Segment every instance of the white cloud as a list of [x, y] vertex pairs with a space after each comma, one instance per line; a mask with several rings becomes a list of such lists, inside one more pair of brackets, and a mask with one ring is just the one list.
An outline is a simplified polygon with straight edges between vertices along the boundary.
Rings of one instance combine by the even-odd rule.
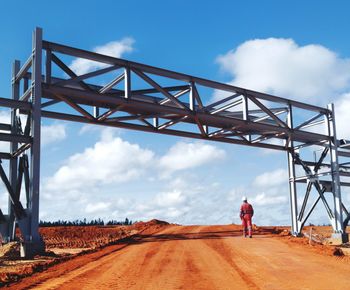
[[206, 163], [216, 162], [216, 160], [224, 158], [226, 154], [225, 151], [215, 146], [199, 142], [193, 143], [178, 142], [174, 146], [173, 145], [165, 155], [160, 158], [159, 165], [163, 170], [165, 170], [164, 174], [168, 174], [176, 171], [193, 168], [200, 166]]
[[42, 125], [41, 130], [42, 137], [41, 142], [42, 146], [48, 145], [48, 144], [61, 141], [65, 139], [67, 135], [66, 133], [66, 129], [65, 125], [61, 124], [53, 124], [51, 125]]
[[47, 191], [77, 190], [81, 192], [81, 188], [88, 191], [93, 187], [97, 185], [125, 182], [139, 177], [150, 164], [154, 154], [151, 150], [143, 149], [138, 145], [127, 142], [118, 137], [114, 137], [112, 132], [108, 129], [103, 131], [101, 140], [92, 147], [87, 148], [81, 153], [74, 154], [66, 161], [64, 165], [60, 167], [54, 175], [48, 179], [45, 185]]
[[85, 212], [88, 213], [94, 213], [102, 211], [108, 210], [111, 204], [111, 203], [102, 202], [98, 202], [96, 203], [91, 203], [87, 204], [86, 209], [85, 207]]
[[[118, 41], [113, 41], [101, 46], [98, 46], [93, 49], [94, 52], [101, 54], [119, 58], [125, 53], [133, 51], [133, 47], [134, 39], [128, 37]], [[69, 67], [78, 75], [84, 74], [88, 72], [106, 67], [107, 65], [102, 63], [80, 58], [73, 60]]]
[[259, 39], [247, 41], [240, 45], [236, 49], [218, 57], [217, 60], [222, 70], [228, 72], [233, 78], [232, 83], [236, 85], [289, 98], [295, 98], [306, 101], [316, 101], [317, 103], [324, 104], [330, 100], [333, 96], [349, 88], [350, 82], [350, 59], [343, 58], [339, 57], [336, 53], [320, 45], [311, 44], [304, 46], [300, 46], [290, 39], [267, 38], [269, 39]]
[[237, 209], [237, 214], [233, 216], [234, 223], [240, 223], [238, 211], [242, 196], [248, 196], [248, 202], [252, 204], [254, 208], [254, 212], [253, 223], [260, 225], [288, 225], [290, 221], [289, 206], [288, 182], [287, 173], [284, 169], [277, 169], [257, 176], [250, 185], [248, 184], [232, 189], [229, 194], [229, 201], [232, 203], [238, 204]]
[[86, 124], [81, 127], [78, 133], [78, 135], [94, 134], [99, 135], [104, 133], [102, 132], [113, 131], [113, 134], [118, 135], [118, 136], [121, 135], [124, 129], [118, 128], [105, 127], [105, 126], [90, 124]]
[[346, 139], [350, 139], [350, 125], [349, 127], [350, 121], [350, 93], [349, 93], [342, 95], [335, 103], [335, 116], [337, 128], [337, 138], [339, 139], [343, 138]]
[[170, 192], [166, 192], [162, 193], [156, 195], [155, 200], [156, 205], [160, 206], [164, 206], [168, 207], [170, 206], [172, 207], [177, 206], [185, 202], [186, 201], [186, 197], [184, 193], [181, 190], [175, 189], [174, 190]]
[[249, 201], [250, 202], [256, 207], [262, 206], [273, 205], [279, 205], [283, 204], [288, 205], [288, 196], [286, 195], [273, 196], [269, 195], [264, 192], [258, 194]]
[[0, 123], [10, 124], [11, 120], [11, 114], [10, 110], [0, 110]]
[[[236, 48], [218, 57], [217, 61], [222, 71], [227, 72], [232, 78], [231, 84], [243, 87], [305, 102], [325, 106], [330, 102], [334, 102], [337, 128], [337, 138], [350, 139], [350, 130], [348, 125], [350, 121], [350, 59], [341, 57], [335, 52], [323, 46], [315, 44], [300, 46], [293, 39], [269, 38], [251, 40], [244, 42]], [[307, 130], [313, 132], [324, 132], [322, 125]], [[225, 97], [222, 92], [216, 91], [213, 97], [217, 100]], [[264, 152], [276, 152], [271, 150], [264, 150]]]
[[[246, 195], [253, 204], [256, 212], [254, 222], [258, 224], [290, 224], [290, 217], [287, 169], [279, 169], [259, 175], [249, 184], [240, 185], [234, 183], [228, 185], [220, 180], [221, 186], [215, 186], [212, 179], [207, 179], [208, 172], [203, 172], [197, 168], [202, 165], [210, 166], [213, 162], [226, 156], [225, 151], [214, 146], [199, 142], [195, 143], [179, 142], [173, 146], [162, 156], [156, 156], [154, 152], [116, 137], [107, 130], [103, 130], [100, 141], [78, 154], [71, 156], [46, 183], [44, 187], [51, 196], [61, 197], [67, 206], [74, 201], [76, 212], [68, 213], [73, 218], [78, 214], [90, 216], [100, 216], [104, 218], [124, 219], [126, 215], [134, 220], [156, 218], [187, 224], [202, 224], [240, 222], [238, 215], [242, 195]], [[218, 58], [221, 68], [230, 74], [233, 83], [242, 86], [308, 102], [325, 105], [330, 99], [336, 100], [336, 116], [339, 132], [350, 132], [345, 124], [349, 123], [348, 111], [350, 94], [345, 94], [350, 88], [349, 84], [350, 80], [349, 60], [340, 57], [330, 50], [319, 45], [298, 46], [292, 39], [271, 39], [247, 41], [236, 49]], [[157, 171], [173, 178], [164, 180], [159, 178]], [[129, 183], [123, 187], [123, 182], [134, 180], [142, 176], [142, 181]], [[89, 65], [84, 68], [84, 72], [94, 68]], [[234, 182], [240, 182], [238, 178], [233, 178]], [[82, 129], [81, 134], [85, 133], [87, 129]], [[128, 188], [137, 184], [133, 190]], [[320, 204], [320, 211], [324, 210]]]
[[83, 135], [89, 133], [99, 133], [103, 131], [106, 127], [101, 126], [97, 125], [90, 124], [86, 124], [81, 127], [78, 133], [78, 135]]
[[258, 188], [264, 188], [276, 186], [286, 183], [286, 181], [288, 178], [288, 174], [287, 170], [283, 169], [278, 169], [270, 172], [266, 172], [256, 177], [253, 182], [253, 185]]
[[[71, 219], [88, 217], [86, 218], [123, 219], [127, 217], [136, 220], [145, 220], [153, 218], [164, 219], [171, 222], [198, 223], [208, 223], [211, 217], [215, 216], [215, 220], [219, 220], [223, 213], [216, 214], [215, 209], [212, 216], [206, 214], [208, 208], [219, 208], [225, 203], [225, 199], [218, 198], [220, 189], [216, 184], [212, 185], [212, 180], [208, 179], [208, 185], [203, 186], [203, 178], [182, 171], [204, 164], [214, 162], [226, 155], [224, 151], [213, 146], [200, 143], [176, 143], [164, 156], [158, 156], [152, 151], [126, 141], [114, 135], [114, 131], [106, 129], [101, 132], [101, 138], [95, 145], [69, 157], [64, 163], [52, 176], [43, 180], [42, 192], [43, 202], [42, 207], [46, 214], [45, 219], [51, 219], [50, 211], [63, 218]], [[173, 167], [172, 163], [181, 153], [187, 157], [180, 160], [180, 165]], [[163, 174], [164, 170], [173, 178], [165, 180], [154, 172]], [[62, 209], [72, 207], [73, 211], [67, 212]], [[142, 176], [142, 183], [135, 181]], [[152, 175], [156, 180], [148, 180]]]

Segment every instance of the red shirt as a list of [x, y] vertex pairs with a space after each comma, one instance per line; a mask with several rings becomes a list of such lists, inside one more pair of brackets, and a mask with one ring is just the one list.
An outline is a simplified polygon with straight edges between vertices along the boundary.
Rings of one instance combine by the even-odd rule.
[[254, 212], [252, 205], [248, 203], [244, 202], [241, 206], [240, 211], [240, 216], [242, 217], [246, 214], [248, 214], [252, 216], [253, 216]]

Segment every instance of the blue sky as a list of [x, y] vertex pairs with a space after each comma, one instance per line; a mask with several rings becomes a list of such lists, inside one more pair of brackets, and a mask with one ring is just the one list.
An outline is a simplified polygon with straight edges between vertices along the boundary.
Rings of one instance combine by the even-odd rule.
[[[1, 34], [0, 57], [0, 97], [10, 97], [11, 62], [15, 59], [26, 60], [30, 52], [32, 31], [37, 25], [44, 29], [44, 39], [90, 50], [111, 42], [122, 43], [126, 39], [133, 40], [117, 52], [116, 56], [169, 69], [250, 88], [324, 106], [330, 101], [335, 102], [339, 109], [339, 129], [345, 138], [350, 132], [345, 125], [348, 119], [346, 108], [350, 108], [350, 43], [347, 38], [350, 25], [348, 14], [350, 4], [345, 1], [294, 1], [287, 4], [280, 1], [122, 1], [63, 1], [54, 5], [46, 1], [3, 1], [1, 7], [0, 30]], [[248, 195], [257, 208], [256, 224], [289, 224], [288, 192], [286, 156], [282, 153], [222, 144], [199, 142], [186, 139], [122, 130], [111, 130], [68, 123], [43, 120], [43, 131], [45, 142], [42, 147], [42, 172], [41, 217], [47, 219], [103, 218], [123, 219], [127, 216], [134, 220], [157, 218], [179, 223], [220, 223], [239, 222], [237, 213], [242, 195]], [[109, 164], [103, 173], [103, 162], [90, 160], [92, 154], [99, 155], [115, 147], [112, 159], [120, 163], [119, 167]], [[322, 208], [313, 216], [313, 222], [327, 222]], [[126, 178], [116, 178], [112, 172], [129, 172]], [[4, 193], [0, 198], [1, 209], [6, 198]], [[167, 159], [177, 166], [166, 166]], [[129, 160], [130, 153], [135, 160]], [[6, 111], [1, 116], [6, 119]], [[89, 179], [89, 174], [97, 177]]]

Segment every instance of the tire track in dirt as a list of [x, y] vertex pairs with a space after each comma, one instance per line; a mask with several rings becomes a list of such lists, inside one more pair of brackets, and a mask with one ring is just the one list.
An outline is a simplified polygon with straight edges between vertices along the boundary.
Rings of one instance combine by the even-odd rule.
[[[55, 279], [66, 275], [73, 271], [77, 271], [89, 264], [94, 262], [94, 261], [110, 255], [113, 253], [120, 251], [129, 246], [128, 244], [122, 244], [120, 245], [116, 245], [110, 246], [107, 250], [106, 248], [99, 251], [91, 254], [87, 254], [86, 256], [80, 256], [62, 263], [61, 265], [65, 265], [61, 268], [63, 269], [58, 268], [60, 264], [41, 273], [37, 273], [32, 276], [28, 278], [24, 279], [24, 281], [17, 284], [14, 284], [9, 287], [12, 289], [37, 289], [43, 285], [47, 281], [51, 280], [53, 275], [55, 276]], [[74, 263], [76, 259], [84, 259], [85, 263]], [[34, 280], [31, 282], [31, 278]], [[65, 266], [69, 265], [69, 267]]]
[[246, 280], [240, 275], [239, 271], [227, 262], [223, 256], [214, 249], [206, 244], [207, 240], [199, 239], [200, 240], [190, 241], [191, 245], [191, 262], [197, 267], [199, 272], [205, 276], [205, 283], [199, 288], [192, 288], [195, 289], [260, 289], [253, 285], [250, 281]]
[[53, 272], [49, 275], [50, 269], [45, 273], [38, 273], [44, 277], [41, 284], [20, 283], [12, 289], [30, 289], [30, 284], [33, 289], [101, 289], [160, 290], [183, 289], [302, 289], [347, 289], [349, 285], [348, 276], [350, 265], [333, 258], [315, 254], [300, 247], [294, 247], [268, 234], [259, 235], [251, 239], [245, 239], [240, 236], [240, 232], [232, 226], [168, 226], [164, 230], [151, 234], [142, 234], [129, 241], [129, 244], [119, 245], [119, 250], [112, 246], [101, 250], [102, 254], [95, 253], [77, 258], [87, 261], [84, 265], [70, 267], [69, 262], [60, 264], [66, 270], [58, 272], [59, 276]]
[[232, 258], [227, 255], [227, 252], [222, 245], [218, 245], [218, 243], [212, 244], [214, 243], [210, 241], [206, 243], [223, 258], [238, 274], [244, 282], [245, 282], [249, 289], [261, 289], [253, 281], [253, 280], [247, 273], [240, 269], [240, 265], [239, 267], [236, 262]]
[[[80, 267], [59, 277], [48, 280], [50, 281], [45, 281], [39, 285], [35, 285], [35, 289], [94, 289], [101, 289], [101, 287], [107, 287], [102, 289], [106, 289], [112, 284], [112, 286], [120, 281], [125, 281], [125, 277], [127, 277], [135, 271], [134, 267], [130, 267], [131, 263], [128, 261], [138, 261], [142, 256], [149, 255], [149, 257], [157, 254], [157, 249], [151, 249], [151, 251], [145, 251], [142, 244], [140, 246], [137, 242], [143, 238], [136, 238], [134, 242], [130, 245], [125, 245], [124, 250], [104, 255], [97, 260]], [[112, 275], [116, 264], [118, 265], [118, 275]], [[127, 289], [134, 285], [132, 280], [130, 284], [126, 285]], [[132, 251], [127, 250], [128, 247], [133, 247]], [[164, 229], [165, 234], [170, 229]], [[164, 233], [162, 231], [157, 234]]]
[[[140, 244], [134, 244], [132, 254], [126, 253], [111, 265], [107, 265], [106, 261], [102, 261], [101, 269], [89, 269], [69, 280], [69, 286], [61, 285], [55, 288], [56, 284], [52, 289], [67, 289], [73, 285], [78, 283], [77, 280], [81, 280], [80, 289], [154, 289], [154, 285], [159, 289], [176, 289], [175, 285], [169, 284], [169, 278], [163, 279], [159, 276], [164, 272], [163, 267], [168, 262], [173, 261], [172, 256], [176, 246], [174, 243], [154, 242], [149, 240], [153, 238], [146, 236], [144, 240], [140, 239]], [[157, 234], [162, 236], [173, 232], [173, 227]], [[138, 277], [142, 277], [142, 286], [137, 284]], [[179, 285], [179, 274], [170, 277], [175, 277]], [[166, 281], [166, 286], [162, 284]], [[88, 279], [84, 278], [88, 275]]]
[[[208, 246], [215, 251], [238, 273], [241, 278], [247, 285], [250, 289], [260, 289], [260, 287], [254, 282], [254, 278], [256, 278], [256, 272], [255, 275], [248, 275], [243, 269], [246, 267], [242, 267], [242, 263], [238, 264], [237, 258], [241, 257], [236, 252], [232, 252], [232, 247], [227, 247], [226, 244], [227, 238], [222, 237], [218, 234], [216, 239], [209, 239], [205, 241]], [[202, 227], [202, 232], [208, 232], [212, 231], [212, 227], [211, 226], [207, 227]], [[249, 261], [249, 264], [253, 262], [247, 259], [245, 261]], [[230, 244], [232, 244], [231, 239], [233, 238], [229, 238]], [[220, 228], [216, 227], [216, 230], [220, 230]], [[239, 237], [234, 237], [237, 238]]]
[[[230, 263], [232, 260], [239, 268], [242, 274], [247, 277], [261, 289], [349, 289], [349, 280], [347, 276], [350, 269], [350, 265], [343, 258], [341, 266], [339, 258], [319, 255], [299, 246], [294, 247], [270, 235], [258, 235], [250, 239], [245, 239], [239, 236], [231, 238], [224, 237], [214, 240], [206, 240], [207, 245], [219, 252]], [[210, 226], [202, 229], [208, 231], [219, 230], [217, 226]], [[223, 225], [222, 230], [228, 227]]]

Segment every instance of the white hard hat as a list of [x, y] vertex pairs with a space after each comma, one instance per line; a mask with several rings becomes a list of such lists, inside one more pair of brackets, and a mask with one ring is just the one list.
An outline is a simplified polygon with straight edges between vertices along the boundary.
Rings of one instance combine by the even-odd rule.
[[242, 199], [242, 201], [247, 201], [247, 197], [245, 196], [243, 196]]

